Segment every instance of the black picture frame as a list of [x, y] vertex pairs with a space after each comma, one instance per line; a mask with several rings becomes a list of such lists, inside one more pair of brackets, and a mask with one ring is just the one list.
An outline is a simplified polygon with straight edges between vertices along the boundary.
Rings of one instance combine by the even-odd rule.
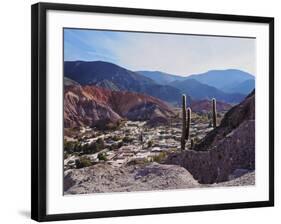
[[[31, 218], [37, 221], [47, 221], [109, 217], [153, 214], [185, 212], [214, 210], [248, 208], [274, 206], [274, 18], [268, 17], [262, 17], [218, 14], [158, 10], [95, 6], [66, 4], [44, 3], [32, 4], [32, 16], [31, 20], [32, 30], [32, 42], [31, 55], [32, 63], [31, 67], [32, 77], [32, 103], [31, 108], [32, 134], [31, 177], [32, 175], [31, 186]], [[187, 18], [213, 20], [262, 23], [269, 24], [269, 121], [269, 201], [263, 201], [204, 205], [188, 206], [166, 207], [139, 209], [106, 211], [48, 215], [46, 212], [46, 132], [47, 125], [46, 118], [46, 37], [46, 14], [48, 10], [57, 10], [81, 12], [94, 12], [129, 15], [156, 16], [182, 18]]]

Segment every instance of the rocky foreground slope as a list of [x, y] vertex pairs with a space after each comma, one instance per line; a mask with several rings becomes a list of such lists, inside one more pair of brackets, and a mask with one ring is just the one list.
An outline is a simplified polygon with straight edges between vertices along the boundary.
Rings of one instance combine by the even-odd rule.
[[87, 193], [110, 192], [125, 192], [153, 190], [161, 190], [199, 187], [198, 183], [187, 170], [182, 167], [174, 165], [162, 165], [157, 163], [153, 163], [148, 165], [133, 165], [122, 167], [114, 167], [108, 164], [99, 164], [86, 168], [69, 170], [65, 172], [64, 181], [64, 190], [65, 194], [80, 194]]
[[64, 195], [77, 194], [102, 193], [113, 192], [129, 192], [140, 191], [163, 190], [195, 188], [210, 187], [221, 187], [238, 186], [253, 185], [255, 182], [255, 172], [238, 171], [233, 178], [229, 181], [211, 184], [199, 184], [188, 171], [182, 167], [175, 165], [167, 165], [155, 163], [147, 165], [132, 165], [121, 167], [115, 167], [105, 163], [84, 168], [68, 170], [64, 173]]
[[207, 184], [228, 181], [231, 174], [238, 169], [245, 169], [250, 171], [255, 169], [255, 95], [253, 91], [245, 100], [238, 105], [234, 107], [226, 114], [221, 123], [221, 125], [206, 135], [204, 139], [199, 144], [195, 146], [194, 150], [187, 150], [182, 152], [170, 154], [166, 162], [169, 164], [176, 164], [186, 168], [199, 183]]

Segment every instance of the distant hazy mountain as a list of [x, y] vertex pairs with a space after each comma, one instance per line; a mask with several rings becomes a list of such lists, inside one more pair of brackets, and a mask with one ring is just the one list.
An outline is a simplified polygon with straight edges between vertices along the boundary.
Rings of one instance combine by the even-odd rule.
[[192, 75], [187, 77], [187, 79], [195, 79], [200, 82], [204, 84], [218, 88], [218, 89], [226, 91], [230, 88], [239, 84], [244, 81], [248, 80], [252, 80], [256, 79], [250, 74], [246, 72], [240, 70], [234, 69], [230, 69], [226, 70], [212, 70], [205, 73]]
[[171, 86], [165, 85], [160, 85], [151, 79], [144, 76], [140, 74], [126, 69], [114, 64], [106, 62], [100, 61], [84, 62], [86, 61], [70, 61], [64, 63], [64, 76], [69, 78], [77, 82], [82, 85], [94, 85], [102, 87], [108, 89], [118, 91], [125, 91], [123, 90], [134, 92], [145, 93], [171, 103], [181, 103], [181, 92], [176, 88]]
[[179, 80], [184, 80], [185, 78], [185, 77], [174, 75], [158, 71], [138, 71], [136, 72], [144, 76], [153, 80], [157, 83], [163, 85], [169, 84], [171, 82]]
[[169, 84], [179, 89], [184, 93], [188, 94], [189, 95], [195, 100], [199, 100], [215, 98], [219, 101], [230, 103], [236, 103], [240, 102], [244, 99], [245, 95], [241, 94], [233, 93], [226, 93], [216, 88], [202, 83], [194, 79], [188, 79], [181, 81], [175, 81]]
[[[185, 77], [169, 74], [163, 72], [157, 71], [137, 71], [144, 76], [153, 80], [159, 84], [171, 85], [181, 90], [185, 93], [189, 93], [194, 99], [205, 99], [213, 95], [217, 96], [219, 99], [230, 103], [235, 102], [239, 102], [244, 99], [244, 95], [249, 94], [255, 87], [255, 77], [248, 73], [240, 70], [234, 69], [230, 69], [226, 70], [212, 70], [205, 73]], [[208, 85], [209, 86], [201, 86], [202, 90], [196, 89], [199, 88], [200, 83]], [[193, 80], [189, 82], [184, 82], [184, 80]], [[178, 83], [183, 82], [182, 85]], [[188, 86], [189, 90], [186, 90]], [[199, 82], [195, 82], [195, 80]]]
[[231, 93], [239, 93], [247, 95], [247, 94], [251, 93], [254, 88], [255, 90], [255, 81], [254, 79], [251, 79], [244, 81], [235, 85], [227, 86], [226, 86], [222, 89], [226, 92]]

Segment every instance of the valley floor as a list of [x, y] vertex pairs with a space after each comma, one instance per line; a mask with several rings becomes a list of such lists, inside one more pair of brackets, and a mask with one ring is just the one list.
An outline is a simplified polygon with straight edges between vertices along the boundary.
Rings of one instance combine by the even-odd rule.
[[[80, 147], [80, 152], [86, 145], [90, 146], [101, 139], [103, 146], [98, 150], [93, 150], [93, 153], [85, 153], [84, 157], [90, 160], [91, 163], [100, 163], [99, 154], [105, 155], [107, 163], [119, 167], [135, 160], [146, 162], [154, 162], [152, 161], [160, 162], [168, 153], [180, 151], [181, 131], [181, 125], [180, 120], [172, 120], [169, 124], [155, 127], [147, 127], [146, 122], [134, 121], [126, 121], [121, 127], [114, 131], [99, 131], [89, 128], [81, 128], [78, 134], [80, 139], [78, 140], [68, 136], [64, 137], [69, 141], [79, 141]], [[208, 120], [203, 121], [199, 116], [191, 123], [190, 138], [193, 138], [195, 142], [203, 138], [212, 128], [209, 124]], [[67, 158], [64, 161], [64, 170], [75, 168], [75, 161], [81, 157], [81, 154], [78, 149], [78, 153], [67, 154]], [[190, 143], [187, 143], [186, 148], [190, 148]], [[200, 118], [200, 122], [195, 122]]]
[[[179, 189], [205, 187], [237, 186], [254, 185], [255, 181], [255, 172], [248, 170], [235, 170], [234, 173], [229, 175], [229, 181], [212, 184], [201, 184], [193, 178], [189, 171], [178, 165], [173, 165], [163, 164], [167, 156], [175, 152], [180, 152], [181, 126], [180, 118], [169, 121], [169, 124], [152, 127], [147, 126], [146, 122], [134, 121], [126, 121], [120, 127], [113, 131], [100, 131], [90, 128], [83, 127], [78, 130], [65, 129], [65, 142], [74, 144], [75, 146], [72, 151], [65, 150], [64, 169], [64, 194], [80, 194], [104, 192], [119, 192], [156, 190]], [[209, 120], [204, 117], [197, 115], [193, 115], [190, 133], [195, 142], [199, 142], [205, 135], [213, 129], [210, 125]], [[186, 149], [190, 149], [190, 141], [186, 144]]]

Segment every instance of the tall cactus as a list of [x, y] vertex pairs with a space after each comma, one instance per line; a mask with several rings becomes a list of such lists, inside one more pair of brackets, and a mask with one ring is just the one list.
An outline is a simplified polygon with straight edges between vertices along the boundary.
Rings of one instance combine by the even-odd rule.
[[181, 145], [181, 150], [184, 150], [185, 148], [186, 131], [187, 121], [186, 103], [186, 96], [184, 95], [182, 95], [182, 130]]
[[185, 146], [186, 142], [189, 138], [190, 130], [191, 113], [191, 109], [189, 108], [186, 109], [186, 97], [184, 94], [182, 97], [182, 130], [181, 145], [181, 149], [184, 150], [185, 150]]
[[188, 141], [190, 133], [190, 129], [191, 117], [191, 109], [189, 108], [187, 108], [187, 116], [186, 131], [186, 139], [185, 137], [186, 141]]
[[213, 128], [216, 128], [217, 126], [217, 117], [216, 104], [216, 100], [214, 97], [212, 100], [212, 108], [213, 122]]
[[143, 137], [143, 131], [141, 130], [140, 134], [139, 139], [141, 143], [142, 149], [144, 148], [143, 145], [144, 145], [143, 142], [144, 144]]

